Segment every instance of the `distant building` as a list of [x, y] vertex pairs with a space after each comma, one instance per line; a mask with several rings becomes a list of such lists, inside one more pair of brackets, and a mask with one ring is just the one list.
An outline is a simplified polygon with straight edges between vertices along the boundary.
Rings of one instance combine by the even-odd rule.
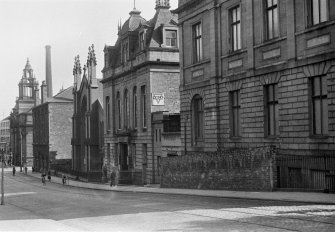
[[[177, 15], [171, 13], [169, 1], [156, 1], [156, 12], [153, 18], [148, 21], [141, 17], [141, 12], [134, 8], [130, 13], [130, 17], [124, 24], [119, 26], [118, 39], [114, 46], [106, 46], [104, 51], [105, 55], [105, 62], [102, 82], [104, 87], [105, 121], [104, 141], [105, 145], [105, 157], [104, 161], [107, 165], [108, 173], [114, 170], [120, 173], [120, 183], [145, 184], [160, 183], [159, 165], [162, 154], [160, 147], [160, 139], [164, 133], [162, 123], [163, 115], [159, 115], [160, 119], [153, 119], [153, 112], [162, 112], [166, 115], [180, 113], [180, 106], [179, 87], [180, 83], [179, 68], [179, 40]], [[153, 141], [157, 138], [157, 143]]]
[[33, 149], [34, 159], [33, 166], [37, 171], [51, 169], [67, 171], [69, 172], [71, 168], [72, 151], [71, 147], [72, 127], [73, 103], [72, 87], [62, 90], [54, 96], [47, 99], [46, 101], [32, 109], [33, 117]]
[[83, 178], [89, 181], [100, 181], [102, 176], [103, 156], [103, 118], [102, 85], [96, 76], [96, 59], [93, 44], [89, 49], [88, 59], [83, 69], [83, 76], [81, 76], [82, 70], [80, 65], [79, 56], [76, 59], [73, 72], [74, 76], [73, 96], [74, 100], [73, 124], [72, 137], [72, 167], [73, 173], [80, 178]]
[[10, 117], [7, 117], [0, 121], [0, 150], [5, 152], [9, 152], [10, 144]]
[[28, 59], [25, 68], [24, 68], [22, 77], [19, 83], [19, 96], [16, 100], [16, 104], [11, 113], [10, 118], [11, 147], [11, 151], [13, 155], [13, 164], [18, 165], [25, 165], [32, 166], [33, 156], [32, 142], [33, 136], [32, 113], [31, 109], [40, 103], [39, 93], [38, 88], [38, 83], [33, 72], [33, 70]]
[[[235, 148], [253, 148], [261, 146], [275, 146], [280, 155], [286, 156], [285, 160], [277, 160], [273, 180], [274, 186], [281, 188], [294, 188], [327, 189], [328, 178], [335, 175], [334, 162], [335, 138], [335, 24], [335, 1], [307, 0], [285, 1], [236, 0], [202, 1], [182, 0], [175, 11], [179, 16], [179, 26], [181, 46], [180, 56], [181, 72], [181, 97], [182, 145], [187, 152], [214, 152], [225, 149]], [[238, 186], [238, 182], [234, 181], [234, 187]]]

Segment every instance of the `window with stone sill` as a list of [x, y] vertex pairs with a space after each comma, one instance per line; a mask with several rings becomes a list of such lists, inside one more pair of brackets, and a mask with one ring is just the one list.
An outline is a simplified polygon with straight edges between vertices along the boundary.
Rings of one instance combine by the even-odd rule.
[[265, 112], [264, 111], [265, 118], [264, 128], [265, 130], [265, 136], [268, 137], [277, 137], [279, 134], [279, 114], [278, 93], [278, 84], [272, 84], [264, 86], [264, 94], [265, 106], [264, 104]]
[[265, 9], [265, 22], [266, 40], [269, 40], [280, 37], [279, 36], [279, 21], [278, 4], [278, 0], [262, 0], [264, 1]]
[[307, 10], [308, 26], [312, 26], [317, 25], [321, 23], [325, 22], [329, 20], [329, 5], [328, 0], [306, 0], [307, 2]]
[[140, 32], [139, 37], [139, 47], [140, 51], [144, 50], [145, 46], [145, 32]]
[[236, 51], [241, 49], [241, 9], [240, 5], [239, 5], [229, 10], [230, 26], [230, 39], [231, 47], [232, 51]]
[[327, 93], [328, 95], [327, 88], [327, 76], [316, 76], [318, 77], [314, 77], [309, 80], [310, 86], [310, 93], [311, 111], [312, 125], [311, 127], [312, 131], [311, 131], [313, 136], [327, 136], [328, 132], [329, 121], [328, 118], [328, 100]]
[[202, 33], [202, 23], [200, 22], [193, 25], [192, 28], [193, 53], [193, 59], [194, 63], [197, 63], [203, 60], [203, 56]]
[[168, 47], [177, 47], [177, 30], [165, 30], [165, 45]]
[[116, 121], [117, 126], [117, 130], [118, 128], [120, 131], [121, 127], [121, 103], [120, 94], [121, 93], [117, 92], [116, 101], [116, 117], [117, 123]]
[[240, 129], [241, 125], [240, 124], [240, 107], [241, 109], [240, 102], [240, 90], [230, 91], [230, 121], [231, 133], [231, 137], [239, 137], [241, 136]]
[[202, 97], [199, 95], [197, 95], [193, 97], [191, 105], [192, 115], [192, 137], [193, 145], [198, 145], [203, 141], [204, 135], [204, 118], [203, 101]]

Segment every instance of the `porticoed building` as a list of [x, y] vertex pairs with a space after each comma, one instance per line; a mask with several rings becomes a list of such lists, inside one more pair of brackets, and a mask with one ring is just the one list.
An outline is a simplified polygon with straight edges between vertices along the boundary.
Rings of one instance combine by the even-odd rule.
[[79, 56], [76, 57], [73, 72], [74, 78], [73, 95], [74, 103], [73, 101], [72, 134], [72, 174], [77, 176], [79, 178], [89, 181], [101, 181], [103, 161], [103, 110], [102, 89], [102, 85], [96, 75], [96, 65], [97, 63], [95, 55], [94, 46], [92, 45], [89, 49], [88, 58], [86, 63], [83, 68], [83, 76]]
[[177, 15], [171, 13], [169, 1], [166, 1], [156, 1], [156, 12], [152, 20], [146, 20], [142, 17], [139, 10], [134, 9], [130, 12], [130, 16], [124, 24], [119, 26], [118, 38], [114, 46], [106, 46], [104, 50], [105, 56], [105, 62], [102, 78], [105, 109], [105, 128], [104, 132], [105, 154], [104, 160], [109, 174], [112, 170], [120, 172], [120, 183], [145, 184], [160, 183], [159, 165], [162, 154], [155, 146], [160, 146], [163, 130], [163, 116], [154, 119], [153, 112], [161, 112], [169, 118], [168, 114], [179, 114], [175, 117], [178, 122], [180, 109], [179, 90], [180, 79], [179, 72], [179, 59]]
[[12, 159], [13, 164], [17, 165], [21, 165], [25, 164], [29, 166], [32, 166], [33, 156], [32, 141], [33, 137], [32, 118], [32, 113], [31, 109], [35, 106], [40, 103], [39, 92], [38, 87], [38, 83], [36, 79], [32, 68], [28, 59], [23, 72], [22, 78], [19, 83], [19, 95], [16, 100], [16, 104], [11, 113], [10, 118], [11, 149], [13, 155]]
[[278, 153], [272, 178], [274, 187], [285, 188], [329, 189], [329, 181], [334, 178], [335, 120], [335, 2], [323, 0], [270, 1], [256, 0], [207, 0], [203, 1], [180, 0], [177, 12], [179, 17], [181, 80], [181, 98], [182, 142], [186, 152], [215, 152], [226, 149], [254, 148], [262, 146], [275, 146]]

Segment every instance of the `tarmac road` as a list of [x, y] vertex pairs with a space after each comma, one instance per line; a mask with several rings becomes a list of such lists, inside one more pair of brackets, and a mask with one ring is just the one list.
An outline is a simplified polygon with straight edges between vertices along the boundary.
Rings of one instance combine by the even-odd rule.
[[84, 189], [47, 182], [44, 187], [39, 179], [19, 173], [13, 177], [9, 171], [5, 177], [5, 205], [0, 207], [0, 231], [319, 231], [335, 231], [335, 205], [323, 205], [261, 200], [238, 199], [180, 195], [122, 192]]

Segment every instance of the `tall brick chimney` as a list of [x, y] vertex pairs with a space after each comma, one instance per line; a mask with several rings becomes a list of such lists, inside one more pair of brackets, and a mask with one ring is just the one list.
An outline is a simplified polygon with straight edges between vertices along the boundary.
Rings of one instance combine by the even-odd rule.
[[41, 90], [41, 104], [45, 103], [47, 100], [47, 86], [45, 81], [42, 81]]
[[51, 97], [53, 96], [52, 85], [52, 79], [51, 62], [51, 46], [49, 45], [47, 45], [45, 46], [46, 50], [46, 77], [47, 93], [47, 97]]

